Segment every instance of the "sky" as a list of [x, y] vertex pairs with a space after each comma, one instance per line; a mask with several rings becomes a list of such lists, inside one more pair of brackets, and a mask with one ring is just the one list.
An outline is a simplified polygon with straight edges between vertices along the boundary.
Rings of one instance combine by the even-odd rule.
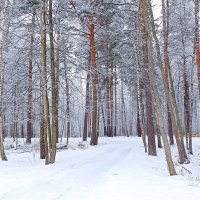
[[161, 16], [161, 0], [152, 0], [153, 11], [154, 13], [154, 18], [156, 19]]

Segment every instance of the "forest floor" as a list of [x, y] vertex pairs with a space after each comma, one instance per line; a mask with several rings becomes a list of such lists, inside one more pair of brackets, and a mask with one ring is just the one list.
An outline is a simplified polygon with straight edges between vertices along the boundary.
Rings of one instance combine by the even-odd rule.
[[32, 146], [23, 146], [23, 140], [19, 140], [18, 144], [19, 148], [17, 150], [13, 147], [16, 145], [9, 140], [6, 140], [6, 152], [9, 162], [0, 161], [0, 200], [124, 200], [135, 200], [199, 200], [200, 196], [200, 138], [194, 138], [194, 156], [190, 156], [190, 164], [186, 165], [179, 165], [178, 160], [176, 147], [172, 147], [173, 156], [178, 176], [169, 177], [167, 169], [163, 149], [159, 149], [157, 157], [148, 156], [144, 151], [142, 144], [141, 138], [131, 137], [129, 138], [121, 137], [115, 138], [100, 138], [98, 146], [89, 146], [86, 142], [82, 145], [79, 138], [74, 139], [70, 139], [69, 147], [67, 150], [61, 149], [57, 152], [56, 164], [45, 166], [44, 161], [39, 159], [38, 143], [35, 139]]

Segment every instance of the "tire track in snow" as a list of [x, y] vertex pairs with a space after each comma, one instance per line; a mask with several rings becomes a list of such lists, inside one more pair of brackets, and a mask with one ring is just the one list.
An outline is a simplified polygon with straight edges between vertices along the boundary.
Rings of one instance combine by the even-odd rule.
[[[11, 180], [7, 182], [10, 191], [15, 191], [11, 192], [5, 191], [5, 193], [0, 191], [0, 199], [5, 200], [14, 200], [18, 199], [23, 200], [27, 199], [32, 200], [48, 199], [50, 200], [59, 199], [63, 200], [66, 199], [70, 200], [87, 199], [92, 193], [95, 187], [104, 180], [107, 174], [112, 167], [122, 161], [128, 155], [131, 150], [132, 146], [132, 142], [120, 142], [119, 144], [101, 145], [96, 147], [92, 147], [87, 150], [78, 150], [73, 152], [69, 151], [58, 153], [58, 157], [59, 163], [49, 166], [42, 166], [34, 167], [28, 166], [27, 168], [19, 169], [15, 168], [12, 172], [10, 178], [8, 174], [7, 177]], [[15, 179], [14, 184], [9, 185], [9, 183], [13, 181], [12, 174], [14, 174], [17, 173], [17, 177], [21, 179], [19, 184]], [[74, 158], [70, 157], [70, 153], [74, 154]]]

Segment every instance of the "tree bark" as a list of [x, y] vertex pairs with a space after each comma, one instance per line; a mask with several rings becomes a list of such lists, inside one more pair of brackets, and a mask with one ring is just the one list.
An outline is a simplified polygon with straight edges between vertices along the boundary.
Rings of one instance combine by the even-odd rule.
[[83, 137], [83, 141], [87, 141], [88, 131], [89, 113], [90, 100], [89, 95], [90, 95], [89, 92], [90, 94], [89, 89], [89, 85], [90, 75], [88, 71], [87, 75], [86, 86], [86, 98], [85, 111], [84, 122]]
[[[168, 0], [162, 0], [162, 4], [163, 22], [163, 31], [164, 49], [164, 72], [168, 89], [169, 91], [169, 64], [168, 47], [168, 40], [169, 18], [169, 4]], [[169, 109], [169, 105], [167, 103], [167, 109], [168, 127], [168, 133], [170, 141], [171, 146], [172, 145], [174, 144], [173, 131], [172, 124], [171, 113]]]
[[43, 102], [44, 104], [43, 96], [42, 94], [41, 98], [40, 107], [40, 117], [41, 115], [40, 124], [40, 159], [45, 159], [46, 155], [45, 157], [46, 154], [45, 153], [45, 134], [44, 136], [46, 129], [45, 131], [45, 126], [44, 111], [44, 107]]
[[92, 129], [90, 145], [97, 145], [98, 143], [97, 125], [97, 108], [98, 110], [97, 102], [98, 98], [97, 97], [98, 89], [97, 91], [98, 85], [98, 76], [96, 70], [96, 54], [95, 37], [95, 28], [94, 23], [91, 19], [89, 26], [90, 36], [90, 66], [92, 69], [92, 76], [91, 74], [92, 80], [92, 89], [93, 97], [92, 104], [93, 102], [92, 109]]
[[35, 17], [36, 13], [35, 9], [33, 9], [32, 18], [32, 28], [30, 44], [30, 52], [29, 59], [28, 76], [28, 113], [27, 130], [27, 136], [26, 141], [27, 143], [31, 143], [31, 139], [33, 136], [32, 119], [32, 79], [33, 61], [33, 55], [34, 41], [34, 37], [35, 21]]
[[157, 129], [157, 138], [158, 144], [158, 148], [162, 148], [161, 136], [160, 129], [158, 125], [158, 123], [156, 123]]
[[71, 119], [70, 114], [70, 97], [69, 84], [67, 72], [67, 68], [66, 59], [64, 59], [65, 73], [65, 80], [66, 90], [67, 106], [66, 110], [67, 120], [67, 145], [68, 145], [70, 134], [71, 136], [71, 126], [70, 117]]
[[49, 163], [49, 154], [50, 148], [48, 140], [49, 142], [50, 140], [49, 135], [50, 131], [49, 128], [50, 126], [48, 122], [49, 122], [49, 115], [48, 117], [49, 111], [48, 103], [47, 88], [47, 84], [46, 65], [46, 8], [46, 0], [40, 0], [40, 26], [41, 44], [41, 77], [42, 95], [42, 108], [41, 106], [42, 111], [40, 112], [44, 113], [42, 124], [43, 124], [43, 129], [41, 133], [42, 134], [41, 137], [41, 139], [43, 134], [43, 141], [40, 142], [44, 142], [45, 156], [45, 164], [48, 165]]
[[[145, 151], [146, 153], [147, 151], [147, 146], [146, 137], [146, 133], [144, 127], [144, 122], [143, 118], [144, 120], [143, 103], [143, 99], [142, 101], [143, 96], [142, 93], [143, 85], [141, 81], [141, 76], [140, 78], [141, 74], [141, 68], [140, 70], [141, 66], [138, 64], [140, 63], [139, 60], [139, 52], [138, 48], [139, 44], [138, 37], [136, 40], [136, 45], [134, 45], [135, 49], [136, 49], [135, 54], [137, 70], [137, 94], [138, 110], [138, 116], [140, 124], [141, 130], [141, 134], [142, 138]], [[139, 5], [141, 5], [140, 3]], [[140, 11], [141, 13], [141, 10]]]
[[4, 150], [3, 139], [3, 133], [2, 135], [3, 129], [3, 122], [2, 115], [0, 115], [0, 148], [1, 158], [3, 161], [7, 161], [7, 158]]
[[114, 131], [113, 129], [114, 133], [114, 136], [117, 136], [117, 79], [116, 64], [114, 67], [114, 102], [115, 100], [114, 109]]
[[53, 4], [52, 0], [49, 0], [49, 28], [50, 46], [50, 55], [51, 73], [51, 83], [52, 89], [51, 87], [52, 95], [52, 148], [50, 152], [50, 162], [52, 165], [55, 161], [56, 155], [56, 144], [58, 140], [58, 124], [57, 119], [58, 121], [57, 110], [57, 90], [56, 73], [56, 69], [54, 57], [54, 44], [53, 25]]
[[139, 110], [139, 117], [141, 124], [141, 128], [142, 138], [144, 146], [145, 152], [147, 152], [147, 148], [146, 133], [144, 119], [144, 108], [143, 101], [143, 97], [142, 93], [141, 88], [142, 87], [140, 82], [138, 82], [138, 94]]
[[137, 97], [137, 136], [140, 137], [142, 136], [141, 125], [141, 123], [139, 115], [139, 100]]
[[148, 154], [151, 155], [155, 156], [157, 155], [156, 151], [155, 136], [154, 131], [153, 114], [152, 95], [151, 91], [150, 78], [148, 72], [150, 70], [149, 67], [148, 53], [147, 34], [144, 22], [144, 17], [141, 13], [140, 18], [140, 23], [141, 21], [140, 27], [142, 43], [142, 49], [143, 55], [144, 55], [142, 60], [143, 60], [143, 76], [146, 103], [146, 127], [148, 139]]

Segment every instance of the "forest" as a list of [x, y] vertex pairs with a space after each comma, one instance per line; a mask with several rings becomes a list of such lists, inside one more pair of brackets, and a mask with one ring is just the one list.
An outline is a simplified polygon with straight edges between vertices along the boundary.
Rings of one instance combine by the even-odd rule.
[[[9, 158], [12, 148], [16, 152], [21, 149], [35, 151], [35, 144], [40, 158], [44, 165], [57, 164], [57, 154], [61, 151], [68, 151], [71, 141], [78, 141], [79, 148], [98, 148], [104, 138], [112, 146], [111, 141], [125, 142], [133, 140], [141, 143], [142, 151], [141, 155], [148, 155], [149, 162], [163, 152], [163, 161], [170, 176], [179, 175], [176, 164], [183, 167], [187, 173], [193, 173], [186, 168], [191, 164], [191, 157], [200, 155], [196, 153], [193, 143], [197, 142], [195, 148], [199, 148], [200, 126], [200, 29], [199, 24], [200, 4], [199, 0], [57, 0], [0, 0], [0, 151], [2, 161], [12, 162]], [[176, 148], [176, 152], [174, 156], [174, 148]], [[5, 162], [0, 162], [0, 166]]]

